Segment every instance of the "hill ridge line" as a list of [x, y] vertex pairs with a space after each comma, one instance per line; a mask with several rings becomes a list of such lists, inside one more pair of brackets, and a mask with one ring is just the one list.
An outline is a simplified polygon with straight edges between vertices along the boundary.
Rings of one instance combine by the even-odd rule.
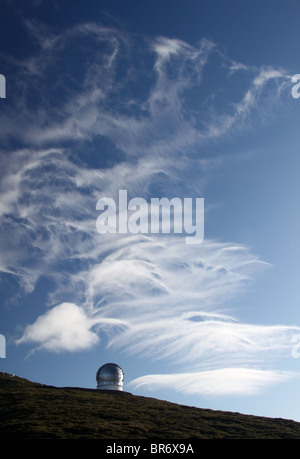
[[215, 410], [179, 404], [165, 400], [133, 394], [129, 392], [109, 391], [80, 387], [66, 387], [51, 386], [6, 373], [0, 373], [0, 403], [1, 409], [0, 438], [21, 439], [25, 438], [40, 439], [152, 439], [231, 439], [300, 439], [300, 423], [293, 420], [266, 417], [227, 411]]

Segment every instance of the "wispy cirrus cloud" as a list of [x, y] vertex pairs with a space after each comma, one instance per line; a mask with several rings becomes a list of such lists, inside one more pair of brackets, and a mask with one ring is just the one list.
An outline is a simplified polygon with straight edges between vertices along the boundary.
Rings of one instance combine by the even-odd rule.
[[[222, 363], [228, 368], [246, 361], [260, 365], [275, 349], [278, 354], [288, 352], [292, 328], [287, 326], [255, 326], [241, 322], [229, 306], [230, 299], [243, 292], [258, 272], [267, 265], [240, 244], [206, 240], [197, 250], [185, 245], [181, 237], [144, 235], [99, 235], [96, 229], [96, 202], [102, 196], [117, 197], [118, 189], [127, 189], [130, 196], [142, 196], [149, 199], [153, 195], [196, 196], [204, 192], [209, 164], [217, 164], [218, 157], [207, 155], [204, 149], [211, 141], [215, 142], [254, 123], [252, 113], [264, 114], [273, 96], [278, 101], [287, 81], [285, 70], [252, 67], [230, 60], [211, 40], [204, 39], [194, 46], [177, 39], [134, 37], [120, 30], [93, 23], [82, 23], [56, 34], [34, 21], [26, 21], [27, 30], [37, 47], [36, 53], [21, 60], [8, 59], [8, 65], [15, 69], [14, 92], [15, 107], [12, 103], [0, 116], [2, 134], [1, 211], [1, 269], [3, 274], [12, 276], [19, 282], [20, 294], [30, 294], [44, 275], [56, 283], [48, 298], [48, 305], [42, 305], [36, 321], [25, 327], [18, 344], [30, 343], [38, 348], [56, 352], [89, 349], [100, 341], [101, 334], [107, 334], [110, 346], [128, 353], [147, 355], [149, 359], [167, 359], [189, 373], [188, 384], [182, 384], [181, 376], [176, 377], [176, 387], [185, 391], [196, 391], [191, 368], [199, 370], [205, 383], [227, 375], [230, 382], [232, 372], [218, 368]], [[250, 390], [269, 382], [272, 374], [249, 370], [238, 373], [246, 381]], [[210, 82], [211, 68], [219, 71], [220, 78]], [[136, 382], [155, 382], [150, 376]], [[234, 78], [241, 74], [238, 86]]]
[[222, 368], [222, 369], [192, 373], [187, 373], [163, 375], [149, 375], [135, 379], [129, 384], [135, 388], [144, 387], [151, 391], [159, 389], [165, 389], [173, 387], [176, 391], [203, 396], [211, 396], [215, 397], [224, 396], [236, 396], [257, 394], [275, 384], [281, 383], [290, 379], [294, 375], [287, 372], [246, 368]]
[[[175, 154], [226, 134], [243, 122], [251, 110], [258, 109], [262, 113], [268, 107], [263, 102], [268, 94], [273, 98], [278, 88], [285, 89], [290, 77], [284, 70], [268, 67], [256, 68], [230, 60], [212, 41], [203, 38], [195, 47], [181, 40], [162, 37], [151, 39], [144, 37], [135, 38], [117, 29], [94, 23], [82, 23], [56, 34], [39, 23], [27, 20], [25, 24], [30, 35], [39, 48], [34, 55], [20, 60], [10, 59], [10, 64], [15, 70], [14, 91], [11, 95], [18, 104], [23, 123], [11, 125], [18, 114], [14, 112], [14, 117], [2, 120], [3, 139], [6, 134], [40, 145], [51, 142], [59, 143], [72, 140], [90, 140], [96, 136], [102, 135], [112, 139], [116, 146], [130, 156], [142, 157], [148, 154], [163, 155]], [[240, 81], [235, 94], [227, 91], [238, 72]], [[217, 81], [209, 82], [210, 67], [220, 74]], [[32, 103], [32, 91], [35, 91], [36, 103]]]

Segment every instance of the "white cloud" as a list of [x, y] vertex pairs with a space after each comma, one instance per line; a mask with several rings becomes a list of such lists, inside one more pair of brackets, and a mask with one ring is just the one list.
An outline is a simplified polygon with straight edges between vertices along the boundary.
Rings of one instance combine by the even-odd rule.
[[85, 310], [73, 303], [63, 303], [54, 307], [43, 315], [39, 316], [33, 324], [27, 326], [21, 339], [17, 340], [17, 344], [31, 343], [38, 344], [40, 349], [55, 352], [68, 351], [72, 352], [86, 350], [94, 346], [99, 343], [99, 334], [91, 329], [97, 325], [98, 327], [119, 326], [125, 326], [124, 322], [111, 319], [96, 317], [89, 317]]
[[202, 396], [239, 396], [256, 394], [270, 386], [285, 382], [295, 375], [288, 372], [281, 372], [277, 371], [235, 367], [231, 368], [224, 368], [210, 371], [206, 371], [191, 373], [148, 375], [137, 378], [127, 385], [136, 389], [140, 387], [146, 388], [152, 391], [159, 389], [170, 390], [191, 394], [196, 394]]
[[[279, 86], [285, 84], [289, 78], [284, 71], [270, 67], [254, 68], [231, 60], [211, 41], [203, 38], [195, 47], [181, 40], [159, 37], [151, 41], [143, 37], [133, 37], [120, 30], [93, 23], [82, 23], [56, 34], [35, 21], [27, 21], [26, 26], [40, 47], [40, 51], [25, 60], [14, 61], [16, 77], [15, 97], [22, 116], [22, 123], [16, 122], [18, 114], [14, 112], [10, 119], [3, 114], [1, 121], [3, 140], [8, 135], [36, 145], [45, 145], [73, 140], [91, 140], [98, 135], [108, 136], [116, 146], [130, 157], [143, 157], [153, 155], [185, 154], [187, 149], [197, 148], [210, 139], [218, 138], [232, 132], [257, 106], [262, 114], [267, 104], [262, 105], [262, 89], [277, 101], [279, 96], [276, 90], [268, 89], [267, 84], [273, 81]], [[239, 89], [242, 96], [239, 101], [234, 103], [223, 94], [221, 105], [225, 109], [219, 110], [220, 87], [212, 85], [208, 94], [203, 95], [204, 73], [209, 74], [211, 56], [215, 59], [222, 75], [224, 88], [235, 72], [242, 68], [247, 76]], [[30, 107], [30, 99], [33, 84], [41, 102], [36, 114]], [[69, 50], [76, 48], [80, 62], [80, 71], [67, 56]], [[132, 84], [145, 86], [142, 95], [132, 90]], [[51, 72], [55, 77], [50, 90], [47, 75]], [[186, 105], [192, 94], [199, 103]], [[63, 88], [64, 97], [57, 97], [56, 88]], [[121, 70], [123, 79], [117, 77]], [[150, 53], [148, 61], [144, 56]], [[126, 71], [123, 63], [126, 58]], [[133, 59], [133, 53], [138, 59]]]
[[142, 355], [150, 359], [164, 359], [170, 362], [192, 368], [204, 368], [211, 365], [252, 363], [256, 364], [291, 355], [291, 338], [299, 328], [285, 325], [257, 325], [241, 322], [233, 313], [229, 305], [232, 298], [244, 291], [248, 287], [253, 275], [266, 266], [242, 247], [235, 247], [229, 244], [206, 242], [194, 251], [179, 238], [158, 238], [146, 236], [128, 236], [113, 242], [110, 238], [97, 254], [103, 261], [94, 263], [90, 269], [79, 271], [71, 276], [71, 285], [76, 286], [77, 294], [81, 291], [84, 305], [103, 317], [121, 320], [127, 323], [127, 328], [111, 330], [109, 346], [125, 353], [135, 355]]

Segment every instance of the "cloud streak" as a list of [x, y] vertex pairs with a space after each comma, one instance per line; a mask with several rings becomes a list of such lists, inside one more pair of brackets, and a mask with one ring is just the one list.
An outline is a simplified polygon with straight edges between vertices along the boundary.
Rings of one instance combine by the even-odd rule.
[[192, 394], [209, 397], [238, 396], [258, 394], [269, 387], [289, 380], [293, 375], [286, 372], [282, 372], [266, 370], [246, 368], [223, 368], [218, 370], [181, 374], [159, 375], [149, 375], [138, 378], [131, 382], [129, 386], [134, 386], [135, 388], [144, 387], [151, 391], [158, 389], [166, 389], [172, 387], [177, 391]]

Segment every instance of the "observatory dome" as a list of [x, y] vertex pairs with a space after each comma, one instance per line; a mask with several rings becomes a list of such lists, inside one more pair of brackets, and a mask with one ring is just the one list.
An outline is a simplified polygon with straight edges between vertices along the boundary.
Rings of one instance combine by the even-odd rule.
[[97, 385], [97, 389], [106, 390], [117, 390], [122, 391], [123, 389], [124, 372], [119, 365], [112, 363], [107, 363], [100, 367], [97, 372], [96, 377]]

